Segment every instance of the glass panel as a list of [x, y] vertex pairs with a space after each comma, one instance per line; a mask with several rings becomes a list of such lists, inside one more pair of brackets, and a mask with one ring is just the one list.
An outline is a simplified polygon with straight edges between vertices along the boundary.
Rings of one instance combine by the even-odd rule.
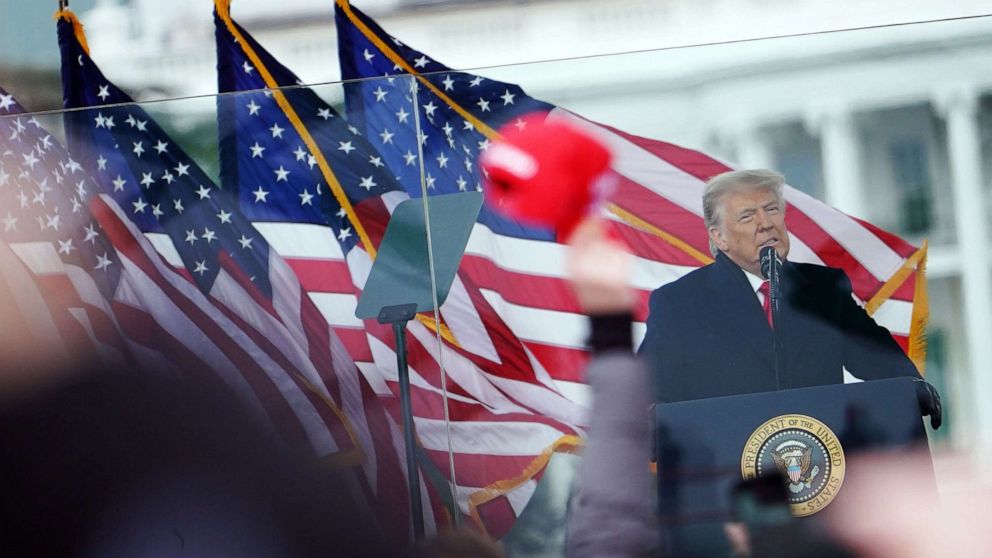
[[[401, 544], [412, 537], [397, 341], [392, 326], [354, 315], [393, 214], [403, 202], [427, 198], [421, 222], [396, 238], [412, 253], [426, 250], [432, 260], [410, 262], [416, 279], [445, 296], [404, 327], [424, 522], [429, 535], [454, 522], [481, 528], [513, 556], [562, 556], [594, 399], [586, 378], [588, 322], [568, 284], [561, 231], [514, 221], [489, 204], [480, 212], [450, 291], [438, 275], [440, 232], [453, 220], [439, 209], [438, 196], [469, 195], [482, 189], [479, 160], [505, 130], [526, 128], [523, 116], [538, 109], [594, 133], [611, 147], [618, 180], [601, 213], [634, 255], [634, 346], [648, 331], [650, 292], [713, 262], [700, 200], [705, 180], [732, 167], [772, 167], [785, 174], [791, 247], [788, 260], [841, 268], [851, 280], [854, 296], [906, 352], [922, 361], [949, 409], [935, 446], [982, 447], [989, 425], [981, 348], [992, 331], [988, 270], [969, 258], [987, 252], [988, 140], [981, 131], [990, 117], [986, 90], [934, 89], [933, 84], [974, 83], [972, 58], [991, 30], [989, 17], [459, 71], [371, 27], [350, 37], [351, 82], [303, 86], [246, 35], [221, 47], [221, 95], [134, 104], [92, 70], [86, 58], [71, 90], [75, 103], [120, 103], [60, 113], [10, 115], [13, 97], [0, 96], [0, 294], [9, 322], [4, 358], [58, 368], [81, 360], [196, 381], [208, 393], [232, 393], [279, 440], [324, 463], [314, 483], [337, 495], [360, 493], [353, 517], [378, 521], [388, 544]], [[731, 336], [766, 327], [753, 304], [752, 324], [727, 319], [732, 331], [691, 339], [691, 354], [673, 359], [683, 365], [720, 352]], [[699, 387], [697, 376], [652, 388], [652, 397]], [[928, 316], [923, 290], [929, 287], [930, 351], [920, 328]], [[52, 350], [23, 355], [41, 336]], [[714, 297], [683, 301], [702, 311]], [[748, 391], [730, 380], [718, 389]], [[919, 271], [928, 256], [929, 286]]]

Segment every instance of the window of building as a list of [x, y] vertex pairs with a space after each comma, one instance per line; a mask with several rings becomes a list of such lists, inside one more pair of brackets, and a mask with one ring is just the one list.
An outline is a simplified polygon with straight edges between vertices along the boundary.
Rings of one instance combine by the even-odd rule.
[[928, 156], [925, 144], [920, 139], [902, 139], [891, 142], [889, 148], [889, 158], [892, 165], [892, 171], [899, 197], [899, 231], [904, 234], [919, 235], [929, 232], [933, 223], [933, 206]]

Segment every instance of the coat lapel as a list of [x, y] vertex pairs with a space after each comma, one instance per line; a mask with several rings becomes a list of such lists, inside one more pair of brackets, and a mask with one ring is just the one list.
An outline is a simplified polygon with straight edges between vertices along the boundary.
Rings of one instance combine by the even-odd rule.
[[727, 257], [720, 252], [707, 279], [707, 287], [711, 295], [705, 302], [711, 306], [711, 315], [717, 317], [715, 326], [723, 331], [725, 340], [739, 339], [750, 350], [755, 352], [771, 366], [774, 365], [772, 348], [773, 344], [772, 332], [765, 317], [764, 312], [743, 271]]

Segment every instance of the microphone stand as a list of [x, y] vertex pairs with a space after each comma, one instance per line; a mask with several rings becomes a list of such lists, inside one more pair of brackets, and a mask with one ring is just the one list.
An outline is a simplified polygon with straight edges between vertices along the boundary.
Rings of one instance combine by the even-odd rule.
[[782, 263], [773, 247], [769, 246], [762, 249], [760, 253], [760, 263], [762, 273], [769, 282], [769, 303], [771, 311], [771, 322], [773, 338], [773, 360], [776, 383], [776, 388], [780, 390], [788, 386], [788, 378], [783, 378], [785, 370], [782, 360], [783, 353], [782, 328], [780, 309], [781, 289], [781, 271]]

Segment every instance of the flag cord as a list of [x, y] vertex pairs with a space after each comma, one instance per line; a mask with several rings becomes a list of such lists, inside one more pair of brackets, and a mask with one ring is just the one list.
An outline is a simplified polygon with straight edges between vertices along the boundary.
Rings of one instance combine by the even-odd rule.
[[[419, 112], [419, 83], [411, 78], [410, 82], [414, 121], [416, 131], [415, 138], [417, 145], [419, 165], [421, 190], [423, 204], [432, 299], [435, 324], [441, 324], [437, 294], [434, 255], [432, 243], [431, 226], [429, 206], [429, 198], [426, 184], [423, 143], [420, 138], [422, 133]], [[441, 391], [443, 406], [443, 412], [448, 449], [448, 460], [452, 501], [454, 502], [453, 516], [454, 526], [458, 527], [460, 523], [456, 490], [457, 482], [452, 448], [451, 423], [449, 415], [448, 391], [446, 383], [446, 373], [443, 354], [443, 344], [441, 328], [437, 326], [435, 330], [438, 346], [438, 362], [440, 371]]]

